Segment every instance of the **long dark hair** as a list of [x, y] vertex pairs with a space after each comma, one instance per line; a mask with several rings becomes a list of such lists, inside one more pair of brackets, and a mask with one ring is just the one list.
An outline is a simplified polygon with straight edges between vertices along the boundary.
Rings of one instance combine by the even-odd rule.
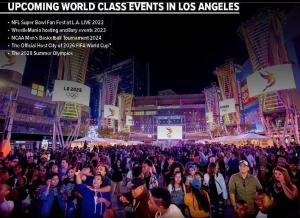
[[183, 174], [182, 173], [177, 171], [177, 172], [174, 173], [173, 176], [171, 184], [172, 185], [172, 189], [174, 192], [175, 188], [175, 178], [176, 174], [180, 174], [181, 176], [181, 180], [180, 184], [179, 184], [182, 189], [183, 190], [184, 190], [183, 185]]
[[[198, 204], [198, 207], [201, 211], [202, 209], [206, 212], [209, 212], [210, 211], [210, 207], [208, 197], [202, 189], [194, 188], [196, 187], [191, 186], [191, 190], [192, 192], [195, 196]], [[193, 205], [194, 207], [194, 203], [193, 201]]]

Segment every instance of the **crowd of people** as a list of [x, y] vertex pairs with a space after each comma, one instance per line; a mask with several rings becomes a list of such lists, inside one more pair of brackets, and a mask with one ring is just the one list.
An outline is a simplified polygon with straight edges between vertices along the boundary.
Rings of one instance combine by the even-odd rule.
[[39, 217], [44, 218], [103, 218], [113, 217], [154, 218], [180, 218], [184, 217], [203, 218], [209, 217], [216, 218], [226, 217], [251, 218], [295, 218], [300, 216], [299, 209], [300, 170], [299, 165], [300, 146], [259, 148], [251, 145], [240, 147], [231, 145], [207, 144], [205, 145], [185, 145], [178, 147], [163, 148], [149, 145], [100, 147], [67, 148], [54, 151], [14, 148], [6, 158], [0, 153], [0, 217], [15, 218]]

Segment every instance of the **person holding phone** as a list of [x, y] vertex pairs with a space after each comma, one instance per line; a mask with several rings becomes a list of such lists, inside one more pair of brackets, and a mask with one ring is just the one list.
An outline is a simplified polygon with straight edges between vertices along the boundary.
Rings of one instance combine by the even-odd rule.
[[76, 171], [75, 173], [76, 177], [77, 190], [79, 191], [82, 196], [82, 205], [80, 215], [81, 218], [86, 218], [84, 217], [93, 218], [100, 218], [104, 217], [104, 214], [106, 209], [111, 207], [111, 202], [110, 193], [108, 192], [101, 192], [99, 191], [101, 187], [102, 183], [102, 176], [97, 174], [94, 178], [91, 186], [86, 185], [82, 183], [81, 178], [80, 171]]

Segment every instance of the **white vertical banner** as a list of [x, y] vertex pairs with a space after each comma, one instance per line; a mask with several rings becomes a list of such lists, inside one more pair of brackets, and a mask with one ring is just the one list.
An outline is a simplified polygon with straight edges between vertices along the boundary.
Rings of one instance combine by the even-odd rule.
[[207, 112], [206, 115], [206, 122], [209, 123], [213, 123], [213, 113], [211, 112]]
[[236, 112], [235, 106], [235, 102], [234, 98], [230, 98], [232, 99], [227, 99], [219, 102], [220, 115], [223, 116], [223, 115]]
[[133, 117], [129, 115], [126, 115], [126, 125], [129, 126], [133, 126], [134, 124]]
[[119, 112], [119, 108], [115, 106], [111, 105], [104, 105], [104, 118], [110, 119], [119, 120], [120, 115]]
[[282, 90], [296, 88], [296, 87], [291, 64], [284, 64], [280, 65], [277, 65], [265, 68], [261, 70], [254, 73], [247, 77], [247, 81], [249, 93], [249, 96], [252, 97], [260, 95], [265, 93]]

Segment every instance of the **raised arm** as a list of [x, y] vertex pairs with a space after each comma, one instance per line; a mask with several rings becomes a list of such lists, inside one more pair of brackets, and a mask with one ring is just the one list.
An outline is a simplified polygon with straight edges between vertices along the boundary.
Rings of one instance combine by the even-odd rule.
[[298, 191], [296, 186], [295, 185], [291, 185], [291, 188], [287, 187], [285, 183], [281, 183], [284, 193], [286, 196], [288, 198], [292, 200], [294, 200], [298, 195]]
[[77, 185], [82, 184], [81, 173], [81, 171], [79, 170], [75, 172], [76, 180], [76, 184], [79, 184]]

